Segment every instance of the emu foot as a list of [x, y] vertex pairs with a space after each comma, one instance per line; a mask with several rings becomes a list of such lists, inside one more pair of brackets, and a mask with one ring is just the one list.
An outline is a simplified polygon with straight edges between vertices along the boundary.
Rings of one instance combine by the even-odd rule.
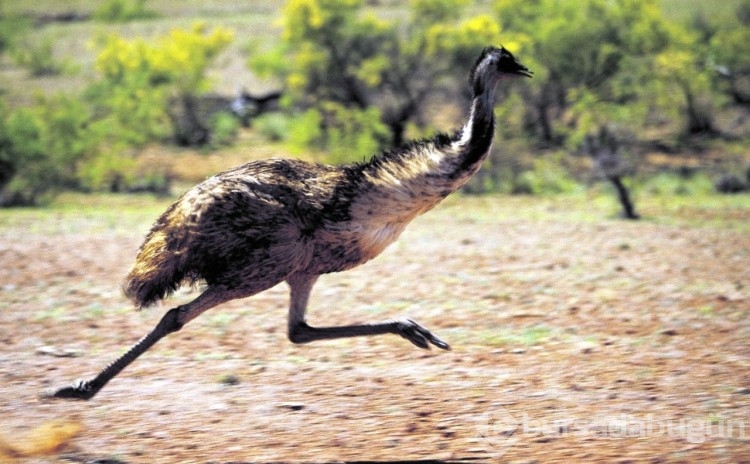
[[92, 388], [86, 381], [78, 381], [73, 385], [54, 390], [44, 392], [41, 396], [48, 399], [51, 398], [75, 399], [82, 400], [88, 400], [94, 396], [99, 390]]
[[425, 349], [429, 349], [431, 344], [443, 350], [450, 351], [450, 345], [432, 333], [427, 329], [409, 318], [404, 320], [398, 321], [397, 328], [399, 335], [408, 340], [418, 347]]

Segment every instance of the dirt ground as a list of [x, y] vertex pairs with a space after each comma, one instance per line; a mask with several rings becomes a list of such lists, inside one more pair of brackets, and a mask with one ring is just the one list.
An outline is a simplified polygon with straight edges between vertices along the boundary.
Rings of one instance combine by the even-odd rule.
[[22, 462], [138, 463], [403, 462], [750, 462], [750, 234], [741, 230], [677, 226], [650, 221], [588, 220], [513, 218], [512, 214], [494, 214], [489, 200], [459, 199], [416, 220], [397, 243], [370, 264], [342, 274], [323, 276], [314, 290], [308, 317], [312, 325], [333, 325], [409, 315], [452, 344], [452, 352], [420, 350], [398, 337], [341, 340], [294, 346], [285, 338], [287, 287], [282, 285], [249, 299], [231, 302], [211, 311], [155, 346], [88, 402], [39, 399], [38, 392], [93, 375], [153, 327], [166, 309], [196, 296], [196, 290], [182, 290], [163, 307], [137, 313], [120, 293], [120, 284], [153, 217], [124, 225], [93, 215], [64, 214], [4, 222], [0, 234], [0, 437], [11, 445], [53, 418], [81, 429], [48, 456], [18, 459]]

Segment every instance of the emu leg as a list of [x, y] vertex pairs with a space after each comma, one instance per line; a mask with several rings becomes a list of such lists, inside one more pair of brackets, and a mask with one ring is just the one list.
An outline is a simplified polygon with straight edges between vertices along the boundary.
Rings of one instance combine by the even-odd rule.
[[133, 346], [124, 354], [104, 369], [93, 379], [86, 381], [80, 381], [75, 384], [44, 395], [45, 397], [79, 399], [87, 400], [93, 397], [101, 388], [142, 354], [149, 349], [162, 338], [171, 333], [178, 331], [187, 323], [210, 308], [236, 297], [236, 295], [221, 287], [210, 287], [193, 301], [170, 310], [164, 315], [155, 328]]
[[179, 320], [180, 307], [172, 309], [165, 314], [155, 328], [133, 346], [125, 353], [101, 371], [97, 376], [90, 380], [77, 382], [71, 386], [65, 387], [53, 392], [48, 396], [55, 398], [78, 399], [87, 400], [96, 395], [98, 391], [125, 368], [162, 338], [169, 334], [180, 330], [183, 325]]
[[289, 338], [294, 343], [306, 343], [319, 340], [388, 334], [395, 334], [401, 336], [420, 348], [429, 349], [431, 344], [443, 350], [450, 350], [450, 345], [421, 325], [410, 319], [398, 319], [385, 321], [378, 323], [332, 327], [312, 327], [303, 321], [296, 323], [289, 332]]
[[410, 319], [389, 320], [377, 323], [331, 327], [310, 327], [305, 320], [305, 315], [310, 294], [318, 275], [296, 274], [286, 280], [291, 289], [291, 302], [289, 311], [288, 330], [288, 338], [294, 343], [306, 343], [318, 340], [389, 334], [399, 335], [421, 348], [429, 350], [430, 344], [444, 350], [450, 350], [449, 344], [433, 334], [429, 330]]

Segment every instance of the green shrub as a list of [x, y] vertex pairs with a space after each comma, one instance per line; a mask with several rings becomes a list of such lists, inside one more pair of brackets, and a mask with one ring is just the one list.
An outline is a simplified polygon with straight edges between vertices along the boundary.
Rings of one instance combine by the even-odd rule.
[[107, 22], [124, 22], [141, 19], [148, 19], [158, 17], [156, 13], [145, 8], [146, 0], [106, 0], [94, 11], [93, 16], [96, 20]]
[[113, 150], [102, 150], [98, 155], [82, 166], [79, 170], [78, 175], [80, 182], [80, 188], [86, 191], [96, 191], [119, 192], [125, 191], [130, 184], [132, 184], [135, 178], [134, 173], [135, 163], [131, 158]]
[[300, 152], [311, 149], [326, 153], [324, 161], [333, 164], [340, 164], [366, 160], [383, 149], [387, 144], [389, 135], [388, 128], [380, 120], [380, 111], [374, 107], [364, 109], [348, 108], [338, 103], [330, 102], [324, 102], [319, 109], [310, 109], [292, 119], [289, 125], [289, 139], [290, 149], [295, 152]]
[[518, 194], [541, 195], [550, 194], [569, 193], [580, 189], [580, 184], [574, 179], [570, 175], [561, 162], [562, 157], [557, 155], [534, 159], [533, 164], [533, 169], [527, 170], [522, 172], [513, 180], [512, 193]]
[[215, 147], [223, 145], [229, 145], [236, 139], [239, 129], [240, 124], [237, 118], [231, 114], [221, 111], [214, 114], [211, 118], [210, 124], [211, 140], [211, 145]]
[[709, 194], [714, 191], [714, 185], [710, 178], [703, 174], [694, 174], [687, 176], [672, 172], [665, 171], [650, 177], [644, 181], [642, 190], [648, 194], [657, 196], [660, 195], [685, 195], [683, 196]]
[[[173, 29], [168, 34], [149, 40], [141, 38], [130, 39], [112, 34], [100, 39], [96, 68], [101, 78], [87, 89], [87, 98], [95, 106], [98, 115], [97, 124], [101, 126], [101, 133], [108, 134], [110, 139], [132, 146], [141, 146], [148, 142], [164, 140], [172, 133], [178, 141], [183, 130], [179, 116], [170, 118], [169, 110], [171, 101], [193, 99], [208, 87], [206, 71], [214, 57], [233, 40], [233, 33], [230, 29], [218, 27], [211, 30], [198, 22], [190, 29]], [[221, 124], [222, 137], [227, 137], [232, 130], [224, 120]], [[201, 138], [202, 143], [209, 138]]]
[[39, 43], [33, 44], [25, 43], [21, 45], [12, 46], [10, 54], [16, 65], [27, 68], [33, 76], [56, 75], [73, 71], [73, 66], [69, 60], [60, 60], [55, 57], [53, 51], [53, 39], [48, 37], [44, 39]]
[[310, 109], [293, 119], [290, 124], [289, 137], [290, 148], [294, 151], [300, 152], [310, 148], [327, 154], [324, 161], [333, 164], [339, 164], [366, 160], [380, 151], [387, 143], [389, 136], [388, 128], [381, 122], [379, 109], [372, 107], [362, 110], [361, 109], [347, 108], [340, 104], [326, 101], [319, 109]]
[[291, 122], [288, 116], [281, 113], [267, 113], [257, 118], [253, 119], [253, 125], [261, 135], [271, 142], [278, 142], [287, 141], [290, 137]]
[[322, 124], [323, 120], [321, 113], [315, 109], [310, 109], [293, 118], [289, 121], [289, 147], [292, 152], [296, 154], [301, 154], [313, 147], [315, 149], [320, 150], [324, 149]]
[[4, 172], [0, 176], [0, 204], [7, 205], [27, 204], [32, 205], [42, 202], [56, 192], [65, 188], [78, 187], [79, 183], [77, 176], [78, 169], [84, 164], [96, 145], [96, 138], [92, 137], [87, 123], [89, 118], [88, 110], [79, 100], [65, 96], [60, 95], [40, 99], [35, 106], [21, 109], [11, 113], [0, 107], [0, 163]]
[[5, 206], [23, 205], [36, 203], [40, 195], [45, 194], [44, 184], [39, 178], [42, 164], [46, 162], [42, 140], [42, 123], [36, 116], [29, 111], [19, 111], [9, 116], [4, 106], [0, 122], [0, 167], [2, 167], [0, 190], [0, 205]]
[[390, 139], [390, 133], [388, 127], [381, 121], [380, 112], [375, 106], [363, 110], [357, 109], [350, 109], [338, 104], [331, 104], [323, 107], [330, 112], [327, 128], [328, 146], [330, 154], [328, 162], [338, 164], [367, 160], [373, 155], [381, 151], [388, 143]]
[[10, 49], [24, 37], [31, 25], [30, 18], [15, 16], [0, 16], [0, 54]]

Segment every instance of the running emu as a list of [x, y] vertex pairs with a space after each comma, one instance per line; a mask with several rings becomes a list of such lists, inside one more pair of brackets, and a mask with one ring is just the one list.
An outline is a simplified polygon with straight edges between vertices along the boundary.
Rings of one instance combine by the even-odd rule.
[[229, 300], [248, 297], [286, 280], [292, 291], [288, 320], [288, 338], [295, 344], [327, 339], [397, 333], [422, 349], [434, 345], [448, 351], [449, 345], [413, 320], [403, 319], [367, 324], [332, 327], [311, 327], [305, 317], [309, 295], [318, 275], [351, 269], [377, 256], [400, 235], [408, 223], [466, 183], [479, 169], [492, 144], [495, 124], [493, 109], [496, 84], [505, 77], [533, 75], [504, 48], [488, 47], [481, 53], [470, 74], [473, 97], [470, 116], [462, 129], [450, 136], [443, 134], [374, 157], [369, 162], [342, 166], [330, 166], [286, 159], [275, 159], [251, 162], [210, 178], [185, 193], [155, 223], [141, 247], [125, 285], [126, 293], [140, 309], [163, 299], [185, 282], [205, 281], [206, 289], [197, 299], [168, 311], [154, 329], [94, 378], [50, 393], [57, 398], [89, 399], [122, 370], [163, 337], [178, 330], [205, 311]]

